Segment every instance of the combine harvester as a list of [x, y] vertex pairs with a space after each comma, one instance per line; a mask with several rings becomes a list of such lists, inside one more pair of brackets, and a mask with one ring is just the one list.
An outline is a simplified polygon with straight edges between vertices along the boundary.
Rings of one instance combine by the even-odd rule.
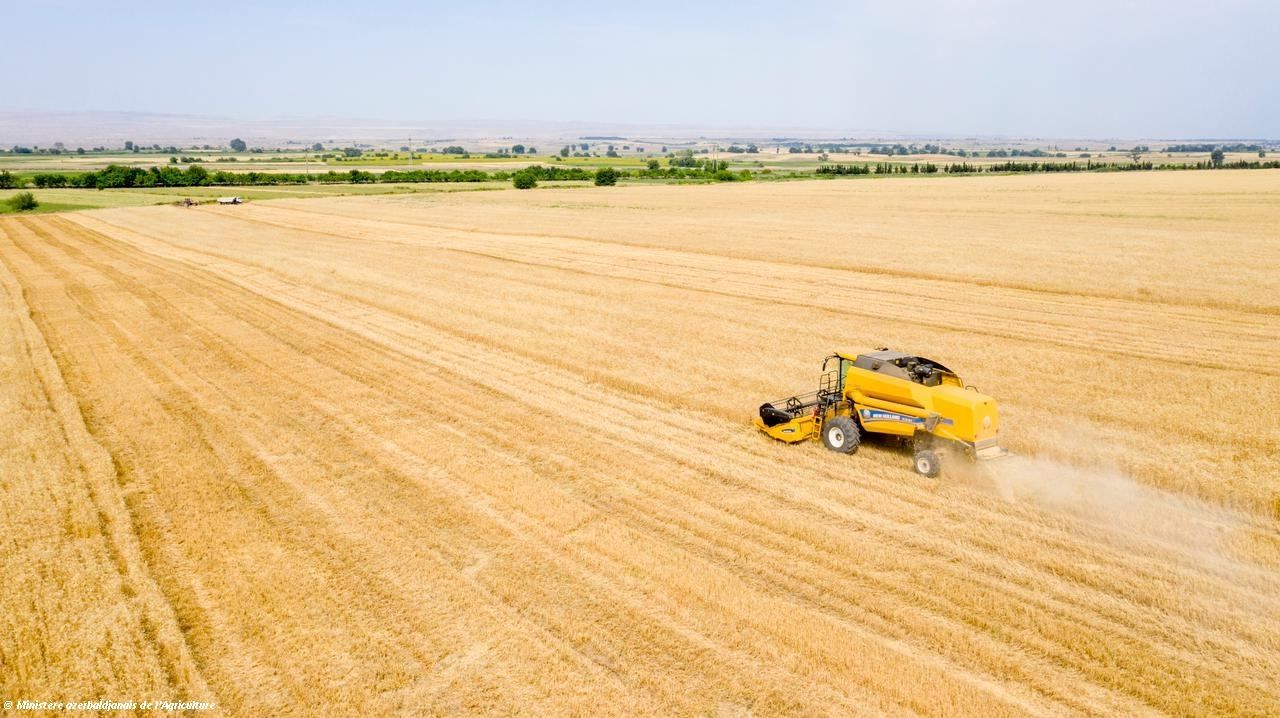
[[933, 478], [941, 472], [941, 454], [959, 454], [977, 462], [1006, 456], [1008, 452], [998, 444], [999, 421], [995, 399], [965, 385], [959, 376], [938, 362], [881, 348], [875, 352], [864, 354], [835, 353], [825, 359], [818, 391], [761, 405], [755, 425], [773, 438], [792, 444], [820, 437], [828, 449], [847, 454], [855, 452], [864, 434], [883, 434], [909, 441], [914, 451], [913, 467], [917, 473]]

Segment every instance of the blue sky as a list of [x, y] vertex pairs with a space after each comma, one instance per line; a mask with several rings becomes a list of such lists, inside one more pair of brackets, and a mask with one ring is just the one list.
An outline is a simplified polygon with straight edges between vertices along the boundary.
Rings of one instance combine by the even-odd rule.
[[0, 109], [132, 111], [248, 117], [357, 117], [423, 121], [574, 121], [745, 128], [799, 128], [1054, 137], [1280, 137], [1280, 3], [1262, 1], [1172, 2], [1028, 2], [967, 0], [739, 2], [363, 2], [288, 1], [175, 3], [47, 1], [10, 4], [4, 11], [7, 76], [28, 79], [5, 83]]

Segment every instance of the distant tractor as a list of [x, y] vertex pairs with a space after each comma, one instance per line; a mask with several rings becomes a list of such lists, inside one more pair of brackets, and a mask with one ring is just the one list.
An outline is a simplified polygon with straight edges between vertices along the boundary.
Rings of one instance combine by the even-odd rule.
[[791, 444], [820, 437], [827, 449], [847, 454], [855, 452], [865, 434], [882, 434], [909, 441], [914, 453], [913, 468], [919, 474], [935, 478], [940, 472], [943, 453], [957, 453], [979, 462], [1007, 455], [998, 440], [999, 424], [996, 400], [964, 384], [958, 375], [936, 361], [884, 349], [865, 354], [837, 353], [826, 358], [818, 391], [760, 405], [755, 425], [769, 436]]

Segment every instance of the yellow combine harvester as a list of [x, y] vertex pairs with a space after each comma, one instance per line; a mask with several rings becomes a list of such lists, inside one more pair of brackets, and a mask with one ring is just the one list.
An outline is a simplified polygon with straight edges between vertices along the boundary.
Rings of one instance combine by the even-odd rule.
[[941, 473], [941, 452], [954, 451], [977, 461], [997, 458], [1007, 454], [998, 441], [999, 422], [995, 399], [964, 385], [959, 376], [936, 361], [883, 349], [865, 354], [837, 353], [825, 359], [818, 391], [761, 405], [755, 425], [771, 437], [791, 444], [820, 437], [829, 449], [843, 453], [855, 452], [864, 434], [883, 434], [909, 440], [914, 450], [914, 470], [931, 478]]

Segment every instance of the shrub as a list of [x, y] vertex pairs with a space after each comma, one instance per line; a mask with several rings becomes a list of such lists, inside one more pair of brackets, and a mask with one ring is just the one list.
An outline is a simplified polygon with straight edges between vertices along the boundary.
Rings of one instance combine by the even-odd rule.
[[516, 189], [531, 189], [537, 187], [537, 179], [534, 173], [526, 171], [521, 171], [513, 174], [513, 184]]
[[40, 205], [31, 192], [20, 192], [7, 200], [8, 206], [15, 211], [28, 211], [36, 208]]
[[615, 169], [607, 167], [599, 170], [595, 173], [594, 184], [597, 186], [611, 186], [616, 185], [619, 175]]

